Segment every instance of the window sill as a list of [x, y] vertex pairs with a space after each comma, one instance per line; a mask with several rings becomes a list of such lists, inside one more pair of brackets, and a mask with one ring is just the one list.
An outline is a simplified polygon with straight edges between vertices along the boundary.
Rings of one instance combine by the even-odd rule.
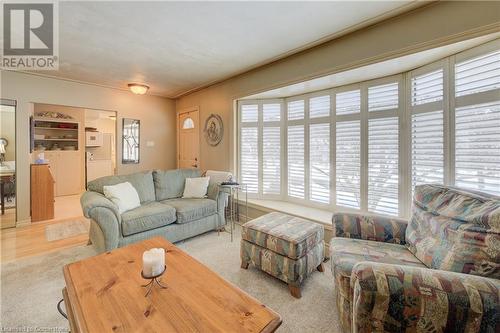
[[[276, 211], [306, 219], [322, 224], [324, 224], [327, 229], [331, 229], [333, 213], [331, 211], [315, 208], [293, 203], [283, 201], [275, 200], [248, 199], [248, 207], [261, 211], [268, 212]], [[240, 200], [240, 204], [244, 204], [244, 200]]]

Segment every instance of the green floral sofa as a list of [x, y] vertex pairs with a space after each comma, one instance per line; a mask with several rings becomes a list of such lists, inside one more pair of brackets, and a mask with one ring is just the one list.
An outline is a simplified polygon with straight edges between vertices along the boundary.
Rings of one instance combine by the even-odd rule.
[[422, 185], [416, 187], [410, 221], [393, 218], [346, 213], [338, 213], [333, 216], [334, 237], [329, 245], [335, 284], [336, 299], [343, 331], [362, 332], [500, 332], [500, 198], [438, 185]]

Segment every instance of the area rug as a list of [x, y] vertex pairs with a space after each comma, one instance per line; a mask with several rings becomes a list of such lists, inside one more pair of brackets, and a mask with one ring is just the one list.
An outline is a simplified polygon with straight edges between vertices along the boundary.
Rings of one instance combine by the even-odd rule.
[[[219, 274], [280, 314], [284, 322], [277, 332], [340, 332], [339, 324], [333, 291], [333, 281], [330, 271], [329, 263], [326, 264], [324, 273], [314, 272], [305, 282], [302, 289], [302, 299], [296, 299], [291, 296], [286, 284], [252, 267], [247, 270], [240, 269], [239, 248], [240, 237], [236, 236], [234, 241], [230, 242], [230, 234], [211, 232], [177, 244], [181, 248]], [[1, 265], [1, 327], [53, 327], [59, 330], [68, 328], [68, 322], [57, 312], [56, 305], [61, 297], [61, 291], [64, 286], [62, 267], [66, 264], [94, 255], [96, 251], [90, 246], [81, 246], [49, 254], [8, 263]], [[239, 228], [235, 233], [239, 236]]]
[[54, 241], [68, 238], [76, 236], [83, 234], [87, 234], [89, 230], [90, 224], [88, 220], [82, 217], [74, 220], [55, 224], [48, 225], [45, 230], [45, 233], [47, 241]]

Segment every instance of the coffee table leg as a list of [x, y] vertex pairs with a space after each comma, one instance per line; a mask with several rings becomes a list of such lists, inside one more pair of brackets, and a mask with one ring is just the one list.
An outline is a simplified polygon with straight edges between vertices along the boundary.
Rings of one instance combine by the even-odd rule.
[[241, 268], [246, 269], [249, 267], [249, 263], [247, 262], [243, 262], [242, 260], [241, 267]]
[[317, 265], [317, 270], [320, 272], [324, 272], [324, 267], [322, 262], [318, 267]]

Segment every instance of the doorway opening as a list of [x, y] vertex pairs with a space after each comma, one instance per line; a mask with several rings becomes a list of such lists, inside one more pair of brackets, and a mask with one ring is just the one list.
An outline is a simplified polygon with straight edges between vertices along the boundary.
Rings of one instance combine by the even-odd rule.
[[0, 221], [1, 229], [15, 227], [16, 223], [16, 134], [16, 101], [4, 99], [0, 99], [0, 211]]
[[[100, 177], [116, 174], [116, 139], [117, 127], [116, 123], [117, 113], [113, 111], [109, 111], [50, 104], [34, 103], [31, 133], [32, 146], [31, 199], [31, 222], [72, 220], [85, 222], [83, 216], [79, 200], [81, 195], [85, 190], [88, 182]], [[36, 184], [44, 183], [44, 179], [34, 179], [34, 177], [49, 177], [48, 183], [52, 182], [54, 188], [53, 193], [54, 199], [40, 200], [48, 194], [37, 188]], [[33, 172], [34, 168], [38, 170], [45, 167], [47, 172]]]

